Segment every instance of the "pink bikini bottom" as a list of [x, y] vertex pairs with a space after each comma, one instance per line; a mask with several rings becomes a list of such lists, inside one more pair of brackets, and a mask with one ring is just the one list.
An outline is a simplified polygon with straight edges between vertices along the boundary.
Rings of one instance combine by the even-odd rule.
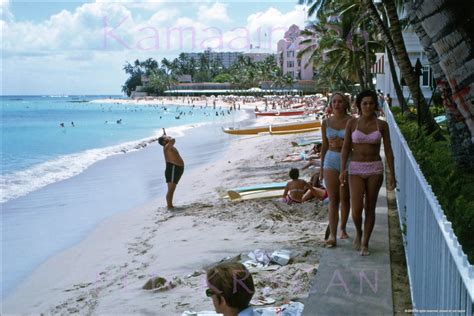
[[382, 175], [384, 171], [383, 164], [381, 160], [376, 161], [366, 162], [350, 161], [349, 166], [349, 174], [352, 175], [357, 175], [366, 178], [372, 175]]

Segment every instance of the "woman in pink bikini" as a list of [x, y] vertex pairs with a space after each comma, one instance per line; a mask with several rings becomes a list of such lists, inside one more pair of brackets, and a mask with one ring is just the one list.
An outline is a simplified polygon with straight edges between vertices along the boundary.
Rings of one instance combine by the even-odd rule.
[[[385, 155], [390, 173], [387, 187], [390, 191], [395, 188], [394, 161], [388, 125], [385, 121], [379, 120], [376, 115], [378, 109], [377, 102], [378, 98], [375, 92], [367, 90], [362, 92], [357, 96], [356, 103], [360, 116], [349, 120], [346, 127], [346, 131], [341, 156], [341, 172], [339, 178], [342, 186], [347, 185], [347, 178], [346, 169], [349, 156], [351, 156], [348, 171], [351, 200], [352, 216], [356, 229], [356, 236], [354, 240], [354, 247], [363, 256], [369, 255], [369, 240], [375, 224], [375, 209], [379, 191], [382, 184], [384, 168], [380, 155], [380, 150], [382, 139], [384, 147]], [[362, 212], [365, 207], [365, 215], [364, 228], [362, 231]]]

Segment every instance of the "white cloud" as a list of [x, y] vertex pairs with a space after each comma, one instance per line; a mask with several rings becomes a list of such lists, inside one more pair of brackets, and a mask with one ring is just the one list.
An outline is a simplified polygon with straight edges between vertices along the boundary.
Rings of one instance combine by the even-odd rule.
[[237, 50], [248, 50], [252, 44], [252, 48], [262, 52], [273, 53], [276, 51], [277, 43], [292, 24], [295, 24], [301, 28], [304, 28], [306, 17], [306, 13], [303, 6], [295, 6], [294, 10], [284, 13], [272, 7], [263, 12], [259, 12], [249, 15], [245, 27], [228, 31], [224, 35], [225, 46], [231, 48], [237, 48]]
[[197, 16], [198, 20], [204, 22], [202, 23], [207, 23], [212, 21], [225, 22], [231, 22], [231, 20], [227, 13], [227, 5], [225, 5], [221, 3], [214, 3], [213, 5], [209, 6], [199, 6]]
[[151, 11], [157, 10], [170, 3], [170, 1], [162, 0], [96, 0], [96, 3], [111, 4], [119, 4], [129, 9], [134, 9], [153, 10]]
[[15, 18], [14, 17], [10, 10], [9, 5], [9, 0], [1, 0], [0, 5], [0, 21], [11, 21]]
[[[132, 13], [126, 8], [120, 4], [98, 3], [86, 3], [77, 8], [74, 12], [64, 10], [52, 16], [47, 20], [41, 23], [23, 22], [10, 22], [5, 24], [3, 36], [3, 48], [8, 52], [48, 51], [52, 53], [59, 53], [65, 51], [88, 50], [99, 50], [104, 49], [107, 44], [108, 36], [104, 35], [119, 33], [117, 37], [126, 39], [131, 36], [128, 31], [134, 23]], [[115, 32], [115, 28], [121, 27], [119, 31]]]
[[[297, 6], [291, 11], [286, 13], [273, 8], [251, 14], [242, 25], [223, 23], [230, 20], [227, 13], [230, 4], [210, 3], [204, 6], [201, 2], [195, 5], [197, 16], [183, 16], [180, 4], [158, 2], [154, 4], [157, 10], [147, 10], [146, 19], [136, 17], [145, 11], [131, 9], [132, 3], [125, 1], [110, 1], [100, 0], [93, 3], [85, 3], [71, 11], [64, 10], [39, 23], [16, 21], [12, 19], [1, 21], [3, 46], [3, 75], [11, 80], [4, 84], [5, 92], [11, 94], [34, 93], [78, 93], [118, 93], [125, 79], [122, 67], [125, 61], [142, 60], [150, 57], [160, 60], [164, 57], [173, 58], [183, 51], [202, 51], [208, 47], [221, 51], [247, 51], [252, 43], [254, 50], [257, 46], [268, 52], [276, 51], [276, 43], [292, 23], [304, 27], [305, 15], [302, 6]], [[8, 7], [8, 2], [2, 0], [2, 14]], [[37, 87], [35, 91], [22, 91], [33, 87]], [[143, 1], [137, 4], [144, 5], [151, 3]], [[98, 90], [93, 90], [96, 83]], [[46, 76], [51, 79], [42, 80]]]

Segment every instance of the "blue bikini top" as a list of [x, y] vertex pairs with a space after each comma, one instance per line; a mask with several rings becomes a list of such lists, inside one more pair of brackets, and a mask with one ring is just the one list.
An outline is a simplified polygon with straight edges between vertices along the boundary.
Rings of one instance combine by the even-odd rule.
[[344, 139], [345, 133], [345, 129], [341, 129], [341, 130], [334, 129], [329, 126], [329, 119], [327, 122], [326, 135], [328, 139], [339, 137], [338, 138]]

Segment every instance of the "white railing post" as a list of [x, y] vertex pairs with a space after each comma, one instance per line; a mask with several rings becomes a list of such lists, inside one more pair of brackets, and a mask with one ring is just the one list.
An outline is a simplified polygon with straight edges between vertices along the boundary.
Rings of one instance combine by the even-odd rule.
[[385, 103], [385, 114], [390, 130], [395, 161], [395, 170], [398, 182], [396, 196], [401, 228], [405, 246], [405, 253], [413, 307], [415, 315], [422, 315], [428, 312], [444, 315], [472, 315], [474, 311], [474, 267], [470, 265], [452, 229], [452, 225], [446, 218], [442, 209], [423, 175], [391, 113], [389, 108]]

